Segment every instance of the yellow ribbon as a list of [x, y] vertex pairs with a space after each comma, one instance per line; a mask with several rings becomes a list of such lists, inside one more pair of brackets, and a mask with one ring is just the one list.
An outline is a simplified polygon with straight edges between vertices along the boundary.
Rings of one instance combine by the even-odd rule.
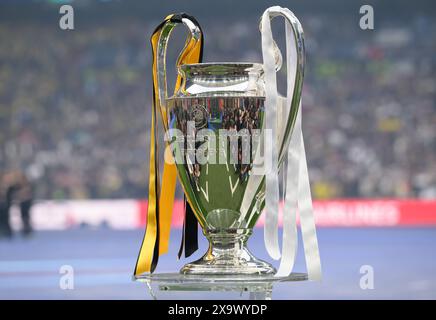
[[[152, 69], [153, 73], [153, 102], [150, 135], [150, 162], [148, 209], [147, 215], [146, 230], [135, 268], [134, 276], [147, 272], [153, 272], [157, 264], [158, 258], [161, 255], [168, 252], [172, 215], [176, 187], [177, 173], [176, 166], [173, 161], [169, 163], [165, 161], [163, 172], [162, 187], [160, 191], [159, 184], [158, 145], [156, 138], [157, 131], [156, 114], [156, 108], [159, 108], [163, 121], [166, 122], [166, 112], [162, 105], [163, 102], [159, 101], [159, 92], [157, 74], [157, 52], [158, 44], [162, 29], [168, 23], [182, 23], [182, 18], [187, 18], [196, 23], [195, 19], [184, 14], [170, 15], [156, 28], [151, 38], [153, 57]], [[202, 58], [202, 51], [203, 37], [201, 34], [200, 41], [190, 37], [178, 59], [177, 65], [200, 62]], [[178, 91], [183, 79], [178, 75], [174, 92]]]

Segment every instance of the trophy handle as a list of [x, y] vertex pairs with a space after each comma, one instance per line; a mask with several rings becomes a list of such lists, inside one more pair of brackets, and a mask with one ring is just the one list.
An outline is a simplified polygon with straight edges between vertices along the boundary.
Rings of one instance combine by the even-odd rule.
[[[180, 21], [188, 28], [189, 32], [185, 45], [177, 59], [176, 68], [180, 65], [183, 58], [191, 54], [192, 50], [196, 47], [197, 42], [202, 41], [202, 31], [196, 22], [182, 14], [180, 20], [180, 16], [175, 19], [171, 19], [166, 22], [162, 28], [161, 34], [158, 42], [157, 53], [157, 82], [160, 105], [162, 115], [166, 114], [165, 110], [161, 109], [165, 107], [165, 102], [168, 97], [166, 73], [166, 56], [168, 41], [172, 31], [176, 25], [180, 24]], [[167, 130], [167, 120], [164, 118], [164, 126]]]
[[[291, 96], [290, 90], [293, 90], [291, 102], [286, 101], [286, 104], [290, 104], [290, 107], [288, 117], [283, 117], [284, 126], [281, 127], [285, 130], [278, 136], [283, 137], [279, 150], [278, 157], [278, 161], [279, 167], [286, 155], [286, 152], [290, 142], [291, 134], [297, 115], [301, 99], [304, 74], [305, 58], [304, 33], [301, 24], [295, 15], [289, 10], [287, 10], [286, 14], [282, 11], [272, 11], [270, 17], [272, 19], [278, 16], [282, 17], [289, 22], [292, 27], [292, 34], [287, 36], [292, 36], [293, 40], [296, 44], [296, 62], [294, 67], [290, 51], [286, 56], [288, 72], [289, 74], [289, 68], [295, 68], [295, 77], [293, 89], [291, 89], [288, 83], [288, 90], [287, 97]], [[276, 71], [279, 71], [282, 65], [282, 55], [275, 41], [273, 41]], [[262, 25], [260, 21], [259, 26], [259, 30], [262, 31]]]

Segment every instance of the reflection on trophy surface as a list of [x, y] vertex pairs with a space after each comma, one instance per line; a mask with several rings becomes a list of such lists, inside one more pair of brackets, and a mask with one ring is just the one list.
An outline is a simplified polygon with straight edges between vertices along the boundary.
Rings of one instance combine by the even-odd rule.
[[198, 64], [182, 66], [180, 71], [184, 74], [185, 82], [178, 94], [167, 100], [167, 124], [173, 136], [172, 148], [180, 178], [189, 201], [205, 234], [212, 244], [207, 254], [198, 261], [187, 265], [181, 270], [185, 273], [274, 273], [274, 268], [265, 262], [255, 259], [245, 248], [245, 244], [263, 208], [264, 194], [263, 175], [256, 174], [253, 169], [254, 161], [260, 150], [260, 138], [264, 122], [264, 94], [262, 86], [262, 66], [258, 64], [242, 63], [227, 63], [223, 64]]

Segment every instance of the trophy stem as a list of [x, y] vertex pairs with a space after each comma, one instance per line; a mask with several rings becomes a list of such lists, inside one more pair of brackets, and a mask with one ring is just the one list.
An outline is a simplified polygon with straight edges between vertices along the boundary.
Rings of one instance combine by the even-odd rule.
[[252, 229], [232, 229], [223, 231], [215, 230], [207, 230], [203, 232], [209, 241], [209, 248], [205, 255], [199, 260], [186, 264], [179, 272], [183, 274], [198, 274], [221, 275], [235, 275], [239, 274], [248, 275], [254, 274], [265, 275], [272, 275], [277, 271], [270, 264], [254, 257], [248, 250], [246, 246], [247, 241], [252, 232]]

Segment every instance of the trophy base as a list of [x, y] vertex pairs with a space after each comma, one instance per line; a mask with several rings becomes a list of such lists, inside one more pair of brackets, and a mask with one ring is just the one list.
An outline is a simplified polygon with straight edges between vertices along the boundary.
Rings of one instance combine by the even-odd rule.
[[[194, 274], [188, 275], [177, 273], [145, 273], [132, 278], [136, 281], [145, 283], [149, 293], [153, 299], [181, 299], [195, 299], [195, 297], [202, 299], [217, 299], [216, 294], [208, 295], [204, 293], [209, 292], [221, 292], [222, 298], [227, 300], [232, 299], [269, 300], [272, 299], [273, 289], [276, 284], [308, 280], [306, 273], [293, 273], [285, 277], [277, 277], [273, 275], [220, 275], [210, 274], [206, 276], [199, 274]], [[243, 297], [243, 293], [249, 293], [248, 297]], [[176, 294], [173, 296], [168, 296], [170, 292]], [[178, 291], [184, 295], [177, 295]]]
[[275, 268], [267, 262], [257, 259], [250, 253], [246, 247], [246, 242], [251, 233], [251, 229], [233, 229], [235, 230], [217, 231], [206, 231], [205, 234], [208, 239], [210, 244], [208, 250], [204, 256], [198, 260], [187, 264], [180, 270], [180, 274], [205, 275], [272, 275], [276, 273]]

